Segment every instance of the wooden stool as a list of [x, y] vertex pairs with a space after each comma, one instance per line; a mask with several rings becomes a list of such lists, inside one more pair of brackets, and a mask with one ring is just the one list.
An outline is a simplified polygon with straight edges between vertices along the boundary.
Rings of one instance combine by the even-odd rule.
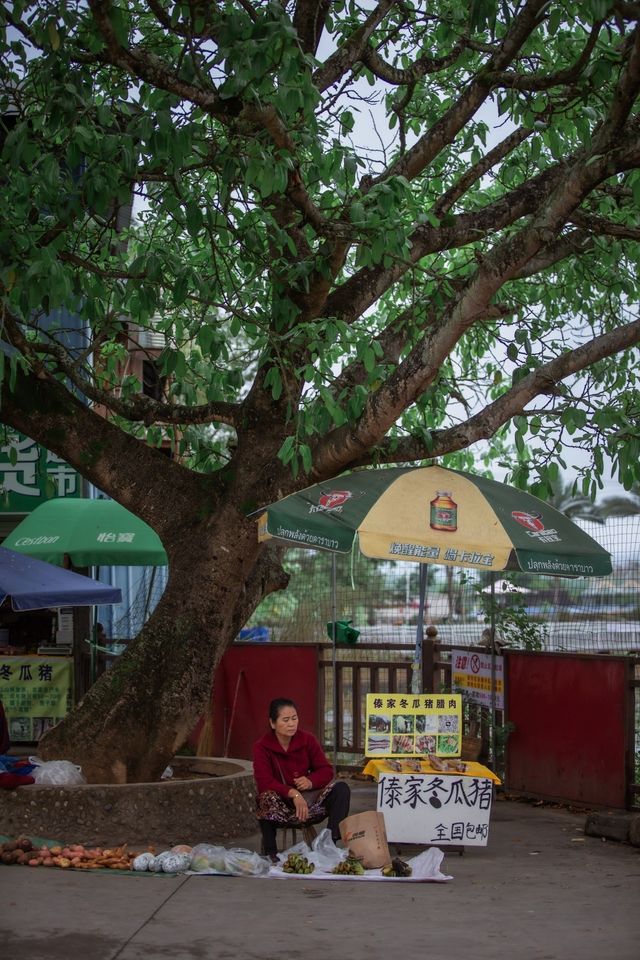
[[294, 824], [290, 824], [279, 828], [276, 837], [278, 833], [282, 834], [282, 851], [286, 850], [298, 842], [297, 835], [299, 830], [302, 834], [302, 839], [310, 848], [317, 835], [315, 824], [301, 823]]

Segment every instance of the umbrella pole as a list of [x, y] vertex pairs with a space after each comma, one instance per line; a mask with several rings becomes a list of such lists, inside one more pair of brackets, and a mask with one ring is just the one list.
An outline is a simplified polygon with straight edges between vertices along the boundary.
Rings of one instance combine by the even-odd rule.
[[333, 728], [333, 762], [335, 771], [337, 772], [338, 738], [338, 721], [337, 714], [338, 710], [337, 699], [337, 670], [336, 666], [337, 604], [337, 561], [336, 554], [332, 553], [332, 558], [332, 672]]
[[496, 732], [495, 728], [496, 718], [496, 641], [495, 632], [496, 628], [495, 611], [495, 574], [492, 570], [490, 574], [491, 597], [490, 620], [491, 678], [491, 760], [494, 771], [496, 768]]
[[95, 621], [91, 628], [90, 659], [90, 682], [92, 686], [95, 683], [97, 678], [97, 625]]
[[416, 641], [412, 680], [412, 693], [417, 694], [421, 693], [422, 679], [422, 671], [421, 667], [424, 657], [424, 652], [423, 648], [424, 642], [424, 615], [426, 595], [427, 572], [425, 564], [419, 564], [419, 606], [416, 630]]

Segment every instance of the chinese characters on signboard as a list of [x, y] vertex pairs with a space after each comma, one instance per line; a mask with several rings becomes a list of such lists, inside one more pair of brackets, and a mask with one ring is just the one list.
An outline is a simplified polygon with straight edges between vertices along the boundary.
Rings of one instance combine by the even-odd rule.
[[453, 844], [483, 846], [487, 844], [493, 789], [492, 781], [488, 778], [431, 774], [427, 775], [383, 774], [378, 781], [377, 810], [383, 813], [388, 841], [444, 845]]
[[[473, 653], [454, 649], [451, 654], [452, 674], [451, 688], [463, 693], [466, 700], [488, 707], [492, 706], [491, 680], [492, 672], [490, 654]], [[504, 659], [500, 656], [495, 656], [495, 709], [504, 709]]]
[[81, 480], [76, 471], [55, 454], [45, 449], [32, 440], [12, 431], [7, 431], [8, 442], [0, 446], [0, 512], [26, 513], [31, 511], [43, 501], [52, 497], [78, 497], [81, 493]]
[[370, 757], [401, 756], [421, 756], [427, 754], [435, 754], [441, 756], [459, 756], [461, 749], [462, 725], [462, 697], [458, 694], [383, 694], [369, 693], [366, 699], [366, 737], [365, 754]]
[[57, 657], [26, 656], [0, 658], [0, 695], [7, 717], [10, 739], [13, 743], [38, 741], [47, 729], [55, 724], [67, 714], [72, 704], [73, 676], [73, 663], [71, 659]]

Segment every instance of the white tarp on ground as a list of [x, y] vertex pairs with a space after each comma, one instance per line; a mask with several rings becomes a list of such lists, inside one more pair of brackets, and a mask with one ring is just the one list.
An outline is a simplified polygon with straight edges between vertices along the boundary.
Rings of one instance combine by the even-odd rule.
[[[280, 866], [273, 865], [266, 878], [313, 880], [344, 880], [367, 881], [415, 882], [445, 882], [453, 879], [452, 876], [443, 874], [439, 869], [445, 854], [440, 849], [433, 847], [406, 861], [412, 869], [412, 875], [408, 877], [389, 877], [383, 876], [380, 869], [372, 870], [367, 870], [361, 875], [338, 875], [320, 870], [315, 870], [310, 874], [297, 874], [285, 873]], [[286, 854], [280, 854], [281, 858], [286, 859]]]
[[[381, 869], [370, 869], [359, 875], [333, 873], [333, 868], [348, 857], [348, 850], [337, 847], [326, 827], [317, 836], [310, 847], [303, 841], [279, 854], [279, 863], [267, 866], [269, 860], [249, 850], [235, 849], [227, 851], [223, 848], [201, 845], [200, 852], [209, 853], [209, 868], [187, 870], [188, 875], [199, 876], [246, 876], [263, 879], [267, 878], [315, 880], [361, 880], [417, 882], [444, 882], [454, 878], [442, 873], [440, 867], [445, 854], [438, 847], [430, 847], [407, 861], [412, 871], [410, 877], [387, 877], [382, 875]], [[313, 872], [302, 874], [285, 872], [282, 867], [291, 854], [302, 854], [314, 868]], [[192, 861], [192, 869], [196, 862], [195, 857]]]

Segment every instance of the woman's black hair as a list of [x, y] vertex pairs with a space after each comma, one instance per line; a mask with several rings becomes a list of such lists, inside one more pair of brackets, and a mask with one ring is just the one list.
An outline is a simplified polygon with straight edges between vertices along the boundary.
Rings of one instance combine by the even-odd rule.
[[277, 721], [281, 707], [293, 707], [297, 712], [297, 705], [290, 698], [276, 698], [271, 701], [269, 708], [269, 719], [274, 723]]

